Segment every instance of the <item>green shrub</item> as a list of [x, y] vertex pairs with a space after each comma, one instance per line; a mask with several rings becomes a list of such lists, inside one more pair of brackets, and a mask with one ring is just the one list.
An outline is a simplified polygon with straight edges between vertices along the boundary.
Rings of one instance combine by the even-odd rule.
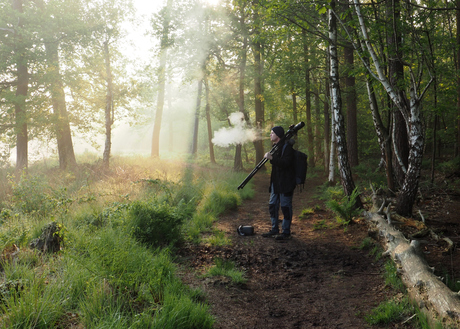
[[152, 247], [159, 247], [163, 246], [174, 245], [181, 240], [181, 225], [183, 221], [183, 217], [178, 214], [175, 209], [165, 203], [159, 204], [154, 204], [143, 201], [137, 201], [132, 203], [129, 209], [130, 224], [134, 237], [140, 242]]
[[10, 179], [10, 183], [12, 187], [12, 201], [15, 210], [19, 211], [26, 214], [37, 214], [41, 216], [47, 215], [56, 205], [56, 203], [52, 195], [53, 191], [42, 176], [27, 176], [23, 175], [17, 183]]

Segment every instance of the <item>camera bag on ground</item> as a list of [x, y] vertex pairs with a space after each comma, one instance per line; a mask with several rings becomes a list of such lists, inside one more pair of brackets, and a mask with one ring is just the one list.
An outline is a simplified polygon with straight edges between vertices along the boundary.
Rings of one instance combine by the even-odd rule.
[[237, 229], [238, 234], [243, 236], [247, 236], [255, 234], [254, 233], [254, 227], [252, 226], [240, 225]]

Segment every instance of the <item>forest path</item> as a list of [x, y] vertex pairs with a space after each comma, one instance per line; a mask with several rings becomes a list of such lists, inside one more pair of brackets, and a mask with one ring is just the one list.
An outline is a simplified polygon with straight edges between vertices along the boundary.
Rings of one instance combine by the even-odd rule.
[[[325, 177], [308, 178], [304, 189], [300, 192], [296, 190], [294, 197], [294, 216], [292, 224], [292, 239], [284, 241], [261, 237], [262, 233], [271, 229], [268, 213], [268, 194], [269, 176], [265, 173], [259, 173], [253, 177], [256, 192], [253, 199], [247, 200], [236, 210], [224, 214], [215, 224], [215, 228], [223, 231], [233, 244], [223, 247], [203, 246], [191, 246], [186, 251], [188, 262], [197, 271], [182, 274], [185, 282], [204, 291], [212, 313], [218, 319], [215, 328], [225, 329], [246, 328], [347, 328], [352, 329], [371, 328], [362, 317], [393, 294], [385, 285], [381, 274], [382, 264], [369, 255], [369, 250], [361, 250], [359, 246], [367, 235], [367, 227], [364, 222], [350, 225], [346, 228], [337, 225], [335, 216], [325, 208], [324, 201], [315, 199], [316, 188], [324, 183]], [[213, 265], [216, 257], [231, 260], [246, 273], [247, 283], [243, 285], [234, 285], [225, 277], [205, 277], [198, 275]], [[235, 230], [241, 225], [253, 225], [256, 233], [252, 236], [239, 236]], [[298, 217], [305, 208], [316, 208], [315, 213], [304, 219]], [[397, 328], [413, 328], [408, 324], [399, 324]]]

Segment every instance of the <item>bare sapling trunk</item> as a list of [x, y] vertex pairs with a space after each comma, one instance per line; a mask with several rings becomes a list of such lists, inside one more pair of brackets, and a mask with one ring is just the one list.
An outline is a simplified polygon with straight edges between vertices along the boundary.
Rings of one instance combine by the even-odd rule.
[[113, 101], [113, 87], [111, 67], [110, 58], [109, 48], [109, 44], [108, 40], [104, 42], [104, 50], [106, 71], [107, 89], [106, 99], [105, 114], [105, 123], [106, 133], [105, 145], [103, 153], [103, 166], [107, 168], [109, 167], [109, 162], [111, 151], [111, 136], [113, 121], [114, 110]]

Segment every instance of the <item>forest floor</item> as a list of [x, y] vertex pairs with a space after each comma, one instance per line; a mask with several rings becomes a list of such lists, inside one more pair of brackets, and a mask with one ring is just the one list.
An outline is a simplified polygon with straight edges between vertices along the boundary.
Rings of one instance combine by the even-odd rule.
[[[216, 319], [215, 327], [220, 329], [251, 328], [329, 328], [355, 329], [372, 327], [364, 321], [364, 316], [382, 302], [394, 298], [401, 298], [396, 292], [386, 285], [383, 276], [385, 259], [376, 260], [375, 255], [371, 255], [370, 250], [361, 248], [363, 240], [369, 235], [365, 218], [358, 219], [346, 227], [338, 225], [335, 215], [326, 208], [323, 200], [319, 199], [317, 187], [324, 184], [326, 177], [309, 178], [303, 190], [294, 194], [294, 216], [292, 224], [292, 239], [284, 241], [261, 237], [262, 233], [271, 229], [268, 214], [268, 190], [269, 178], [266, 173], [259, 173], [253, 177], [256, 192], [254, 198], [245, 201], [237, 210], [225, 213], [215, 224], [215, 228], [224, 232], [231, 241], [231, 245], [222, 247], [203, 245], [189, 245], [183, 248], [181, 253], [188, 270], [182, 272], [184, 282], [204, 291], [212, 313]], [[438, 190], [439, 193], [426, 196], [414, 212], [420, 208], [428, 224], [437, 232], [451, 238], [454, 243], [460, 242], [460, 197]], [[448, 274], [460, 278], [460, 253], [444, 254], [445, 246], [435, 241], [427, 241], [424, 252], [430, 265], [435, 267], [439, 275]], [[216, 258], [233, 261], [245, 274], [246, 284], [233, 284], [227, 277], [209, 277], [201, 275], [214, 264]], [[252, 225], [256, 233], [252, 236], [239, 236], [236, 230], [239, 225]], [[400, 321], [385, 328], [414, 328], [413, 323]], [[312, 208], [316, 211], [306, 218], [299, 218], [302, 210]], [[411, 234], [412, 228], [406, 227], [407, 234]]]

